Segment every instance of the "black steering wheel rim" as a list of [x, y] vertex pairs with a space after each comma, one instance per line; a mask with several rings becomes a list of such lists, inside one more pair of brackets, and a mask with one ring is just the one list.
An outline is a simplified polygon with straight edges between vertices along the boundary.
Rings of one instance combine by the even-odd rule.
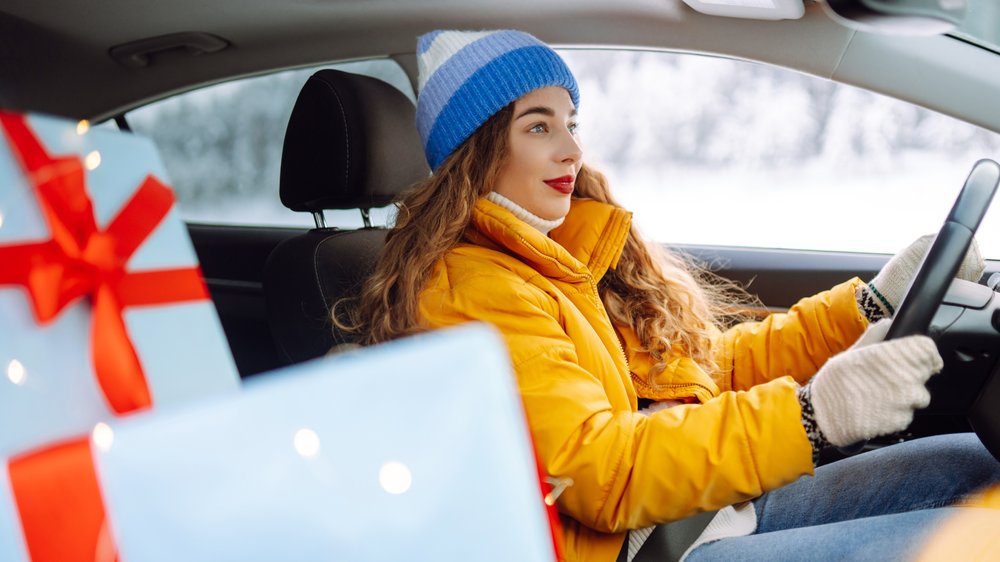
[[975, 233], [988, 209], [1000, 182], [1000, 165], [988, 158], [976, 162], [940, 231], [935, 238], [895, 314], [886, 340], [926, 333], [934, 316], [972, 243]]
[[[885, 339], [900, 338], [913, 335], [927, 334], [933, 319], [962, 263], [1000, 182], [1000, 164], [984, 158], [975, 164], [944, 224], [935, 238], [896, 313]], [[1000, 401], [1000, 373], [995, 368], [979, 392], [967, 415], [970, 424], [985, 447], [1000, 461], [1000, 415], [995, 407]]]

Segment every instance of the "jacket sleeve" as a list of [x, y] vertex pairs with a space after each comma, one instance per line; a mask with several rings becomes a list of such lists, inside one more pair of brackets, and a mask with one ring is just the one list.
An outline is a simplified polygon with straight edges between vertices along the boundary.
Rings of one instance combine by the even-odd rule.
[[496, 326], [506, 338], [538, 457], [549, 475], [572, 478], [574, 482], [559, 498], [558, 509], [583, 524], [600, 532], [618, 532], [673, 520], [747, 500], [812, 473], [811, 449], [801, 422], [795, 382], [785, 377], [743, 392], [727, 392], [701, 405], [680, 406], [645, 416], [627, 407], [613, 408], [608, 392], [624, 392], [626, 380], [618, 372], [594, 373], [581, 367], [576, 346], [561, 324], [555, 299], [527, 283], [508, 290], [511, 281], [484, 278], [460, 291], [440, 291], [421, 300], [421, 311], [433, 325], [454, 324], [469, 320], [484, 320]]
[[829, 358], [849, 347], [867, 328], [868, 322], [858, 308], [854, 292], [862, 280], [855, 278], [829, 290], [801, 300], [785, 313], [772, 314], [762, 321], [738, 324], [720, 335], [716, 342], [716, 361], [722, 374], [716, 378], [722, 390], [743, 390], [782, 376], [789, 376], [801, 383], [811, 378]]

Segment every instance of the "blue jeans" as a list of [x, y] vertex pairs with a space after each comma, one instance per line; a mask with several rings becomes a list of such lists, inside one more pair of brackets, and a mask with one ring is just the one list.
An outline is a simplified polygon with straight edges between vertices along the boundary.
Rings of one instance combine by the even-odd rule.
[[754, 502], [758, 523], [755, 534], [725, 539], [700, 546], [690, 553], [687, 562], [720, 561], [786, 561], [868, 560], [877, 561], [908, 560], [918, 551], [937, 523], [958, 508], [945, 507], [992, 483], [1000, 482], [1000, 465], [973, 434], [955, 434], [925, 438], [894, 445], [852, 457], [818, 468], [814, 477], [804, 477], [791, 484], [763, 495]]

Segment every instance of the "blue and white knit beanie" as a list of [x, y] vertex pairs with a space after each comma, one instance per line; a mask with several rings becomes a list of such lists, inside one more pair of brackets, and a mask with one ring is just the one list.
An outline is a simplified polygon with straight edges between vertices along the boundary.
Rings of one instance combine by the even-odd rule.
[[434, 170], [487, 120], [505, 106], [531, 91], [548, 86], [562, 86], [569, 92], [574, 106], [578, 106], [579, 96], [575, 78], [560, 56], [534, 36], [520, 31], [506, 30], [472, 32], [466, 31], [437, 30], [418, 37], [417, 48], [419, 76], [416, 120], [429, 166]]

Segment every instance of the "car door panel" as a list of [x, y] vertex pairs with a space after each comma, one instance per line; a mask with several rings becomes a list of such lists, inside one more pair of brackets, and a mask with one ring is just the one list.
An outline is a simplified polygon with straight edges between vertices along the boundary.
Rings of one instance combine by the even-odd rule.
[[215, 304], [241, 376], [247, 377], [285, 365], [280, 358], [268, 327], [262, 283], [264, 264], [274, 247], [286, 239], [304, 232], [298, 229], [191, 224], [188, 229], [199, 259], [208, 289]]

